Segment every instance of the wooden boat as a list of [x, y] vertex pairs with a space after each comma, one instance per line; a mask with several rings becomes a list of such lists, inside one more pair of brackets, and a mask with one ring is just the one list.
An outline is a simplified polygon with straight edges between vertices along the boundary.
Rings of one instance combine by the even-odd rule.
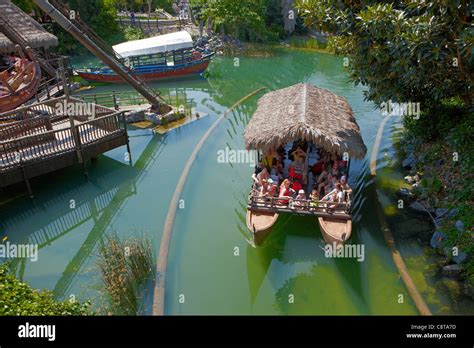
[[[199, 49], [194, 47], [192, 37], [185, 31], [157, 36], [145, 39], [126, 42], [113, 46], [115, 52], [122, 59], [132, 74], [142, 80], [156, 80], [174, 78], [201, 74], [207, 69], [214, 53]], [[81, 69], [76, 70], [77, 74], [84, 79], [91, 82], [114, 83], [119, 83], [123, 82], [120, 76], [116, 74], [113, 70], [104, 67]]]
[[331, 244], [336, 243], [336, 245], [342, 244], [350, 238], [352, 230], [352, 220], [348, 219], [348, 220], [339, 219], [336, 217], [327, 218], [325, 217], [318, 217], [318, 221], [320, 228], [321, 233], [324, 239], [327, 244]]
[[0, 95], [0, 113], [6, 112], [14, 109], [31, 99], [36, 93], [40, 85], [41, 79], [41, 69], [38, 63], [25, 59], [23, 59], [23, 66], [22, 70], [14, 75], [5, 71], [0, 74], [0, 83], [2, 95]]
[[[258, 156], [260, 163], [273, 163], [267, 157], [277, 157], [273, 154], [279, 148], [284, 148], [284, 153], [290, 153], [286, 147], [296, 141], [304, 141], [311, 149], [324, 150], [334, 160], [345, 162], [343, 172], [347, 181], [351, 159], [363, 159], [367, 151], [349, 103], [343, 98], [328, 91], [309, 84], [299, 84], [270, 92], [260, 98], [257, 108], [244, 132], [246, 150], [255, 150], [266, 157]], [[292, 173], [279, 173], [285, 178], [291, 177], [301, 180], [298, 188], [294, 187], [293, 192], [301, 190], [302, 197], [292, 194], [287, 186], [285, 198], [266, 195], [263, 199], [256, 189], [252, 188], [247, 207], [247, 226], [256, 240], [262, 241], [271, 232], [271, 228], [280, 214], [287, 214], [312, 217], [317, 217], [322, 235], [326, 243], [342, 244], [350, 238], [352, 230], [352, 223], [350, 189], [345, 190], [343, 199], [327, 196], [321, 199], [306, 196], [313, 190], [313, 185], [308, 182], [305, 170], [309, 167], [309, 157], [319, 158], [317, 154], [310, 156], [312, 151], [301, 150], [305, 161], [299, 179]], [[262, 179], [259, 184], [264, 187], [269, 183]], [[269, 192], [279, 192], [273, 188]], [[325, 162], [330, 163], [327, 157]], [[290, 182], [285, 179], [286, 185]], [[332, 202], [328, 208], [328, 202]]]
[[[154, 66], [149, 66], [137, 67], [132, 70], [132, 74], [142, 80], [149, 81], [181, 77], [186, 76], [202, 74], [207, 68], [210, 62], [210, 56], [206, 56], [201, 59], [174, 66], [162, 66], [158, 65]], [[122, 78], [110, 69], [92, 68], [94, 69], [77, 70], [77, 74], [82, 78], [90, 82], [115, 83], [121, 83], [123, 82]]]
[[277, 213], [270, 213], [247, 210], [246, 223], [248, 228], [251, 232], [253, 237], [253, 243], [256, 245], [261, 245], [269, 234], [270, 234], [272, 226], [274, 225], [278, 218], [279, 214]]

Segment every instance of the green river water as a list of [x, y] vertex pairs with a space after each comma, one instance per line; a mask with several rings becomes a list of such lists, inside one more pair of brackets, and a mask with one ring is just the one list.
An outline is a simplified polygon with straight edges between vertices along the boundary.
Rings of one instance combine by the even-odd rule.
[[[0, 237], [8, 236], [10, 242], [40, 244], [39, 261], [17, 260], [14, 264], [17, 274], [34, 287], [52, 289], [58, 298], [91, 299], [98, 306], [105, 304], [97, 264], [97, 246], [104, 233], [114, 231], [123, 236], [145, 235], [159, 248], [163, 225], [176, 184], [186, 162], [199, 140], [220, 114], [244, 96], [260, 87], [276, 89], [302, 82], [308, 82], [345, 97], [353, 108], [368, 150], [367, 159], [351, 163], [350, 183], [355, 192], [352, 243], [364, 244], [365, 260], [326, 258], [322, 249], [324, 245], [316, 220], [312, 218], [281, 216], [264, 246], [256, 249], [247, 243], [248, 233], [245, 222], [246, 202], [252, 169], [248, 164], [219, 164], [216, 151], [226, 148], [243, 149], [243, 129], [254, 111], [259, 94], [240, 105], [217, 128], [205, 144], [192, 169], [182, 196], [184, 207], [177, 212], [169, 254], [165, 304], [165, 314], [256, 314], [349, 315], [353, 314], [414, 315], [418, 313], [398, 273], [384, 239], [377, 216], [373, 190], [376, 184], [384, 212], [417, 287], [435, 315], [473, 313], [472, 303], [458, 295], [457, 284], [443, 279], [430, 266], [436, 257], [432, 251], [406, 236], [406, 231], [429, 230], [432, 225], [422, 216], [395, 208], [395, 193], [402, 183], [403, 173], [394, 169], [396, 162], [392, 144], [399, 122], [395, 118], [387, 123], [381, 146], [376, 180], [370, 177], [368, 165], [377, 129], [383, 118], [381, 112], [363, 98], [363, 88], [350, 84], [341, 58], [326, 54], [278, 48], [272, 57], [239, 57], [239, 67], [233, 57], [216, 57], [210, 66], [208, 79], [195, 78], [151, 84], [166, 94], [185, 96], [189, 103], [208, 116], [162, 135], [152, 135], [150, 130], [130, 128], [133, 168], [124, 159], [125, 148], [119, 148], [102, 156], [89, 167], [89, 181], [85, 180], [80, 167], [70, 168], [33, 180], [34, 200], [22, 196], [0, 206]], [[125, 85], [95, 87], [95, 93], [130, 89]], [[151, 309], [149, 301], [145, 301], [148, 314]], [[184, 295], [184, 303], [179, 302], [180, 295]], [[76, 206], [71, 210], [72, 199]]]

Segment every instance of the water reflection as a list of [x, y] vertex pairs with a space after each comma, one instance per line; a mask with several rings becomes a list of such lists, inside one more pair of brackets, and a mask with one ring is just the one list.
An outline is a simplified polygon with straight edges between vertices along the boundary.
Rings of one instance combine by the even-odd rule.
[[[50, 282], [48, 287], [54, 290], [56, 296], [60, 297], [64, 296], [77, 272], [82, 268], [85, 260], [89, 257], [97, 242], [103, 235], [114, 215], [119, 211], [122, 203], [136, 192], [135, 183], [139, 171], [134, 168], [105, 157], [90, 171], [95, 174], [100, 170], [100, 174], [93, 176], [89, 182], [78, 176], [70, 170], [50, 175], [48, 179], [60, 185], [55, 186], [47, 184], [45, 178], [36, 181], [35, 185], [45, 184], [50, 190], [54, 190], [54, 195], [43, 195], [44, 187], [38, 190], [35, 200], [31, 202], [19, 201], [2, 211], [0, 224], [3, 236], [8, 236], [10, 243], [25, 244], [37, 244], [39, 249], [39, 263], [45, 262], [42, 257], [43, 251], [54, 244], [62, 238], [83, 228], [90, 228], [87, 237], [80, 246], [69, 247], [77, 249], [74, 255], [64, 269], [61, 276], [55, 280], [54, 287]], [[25, 259], [14, 259], [12, 264], [21, 279], [24, 277], [25, 265]], [[69, 180], [76, 184], [72, 187], [64, 184], [64, 180], [61, 175], [67, 174]], [[17, 268], [21, 262], [21, 268]]]

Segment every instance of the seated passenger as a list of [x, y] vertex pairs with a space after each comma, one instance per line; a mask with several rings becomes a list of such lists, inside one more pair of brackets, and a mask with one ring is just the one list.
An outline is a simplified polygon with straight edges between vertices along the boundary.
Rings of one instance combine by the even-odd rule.
[[267, 187], [268, 193], [267, 197], [274, 197], [276, 193], [276, 191], [278, 187], [277, 183], [272, 180], [272, 178], [269, 178], [267, 181], [268, 185], [268, 189]]
[[336, 204], [329, 205], [328, 208], [334, 208], [339, 204], [343, 203], [344, 201], [344, 194], [342, 188], [342, 186], [339, 182], [334, 189], [326, 195], [324, 196], [322, 200], [329, 202], [334, 203]]
[[310, 201], [310, 206], [311, 208], [315, 208], [319, 206], [319, 198], [318, 191], [315, 189], [313, 189], [310, 195], [311, 203]]
[[285, 179], [281, 185], [278, 198], [282, 198], [284, 199], [279, 199], [278, 202], [279, 204], [288, 205], [289, 201], [292, 197], [290, 195], [290, 181], [287, 179]]
[[350, 186], [349, 186], [347, 182], [347, 178], [346, 176], [342, 176], [341, 178], [341, 182], [342, 188], [344, 192], [346, 197], [345, 196], [346, 200], [352, 193], [352, 190]]
[[298, 194], [295, 199], [296, 199], [294, 202], [294, 206], [298, 208], [301, 208], [305, 206], [306, 202], [302, 200], [306, 200], [305, 191], [302, 189], [301, 188], [298, 192]]
[[270, 177], [270, 175], [266, 167], [264, 167], [256, 176], [255, 172], [252, 176], [252, 178], [257, 186], [257, 190], [258, 189], [262, 186], [263, 182], [269, 179]]
[[266, 181], [265, 180], [261, 186], [260, 185], [259, 197], [267, 197], [269, 193], [269, 183]]

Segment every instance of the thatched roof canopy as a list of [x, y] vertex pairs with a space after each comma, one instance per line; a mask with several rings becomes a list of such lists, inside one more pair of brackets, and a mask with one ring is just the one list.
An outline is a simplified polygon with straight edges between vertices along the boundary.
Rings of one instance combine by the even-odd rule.
[[[26, 41], [27, 45], [33, 48], [56, 46], [58, 45], [58, 38], [48, 32], [38, 23], [31, 17], [25, 13], [9, 0], [0, 0], [0, 20], [5, 21], [7, 25], [14, 28], [22, 37]], [[10, 53], [15, 51], [15, 44], [8, 39], [3, 33], [0, 33], [0, 54]]]
[[347, 152], [351, 158], [363, 158], [367, 151], [351, 108], [347, 101], [342, 97], [338, 96], [333, 93], [309, 84], [298, 84], [290, 87], [267, 93], [259, 99], [257, 109], [244, 132], [244, 138], [247, 149], [269, 150], [302, 138], [309, 141], [329, 152], [341, 156]]

